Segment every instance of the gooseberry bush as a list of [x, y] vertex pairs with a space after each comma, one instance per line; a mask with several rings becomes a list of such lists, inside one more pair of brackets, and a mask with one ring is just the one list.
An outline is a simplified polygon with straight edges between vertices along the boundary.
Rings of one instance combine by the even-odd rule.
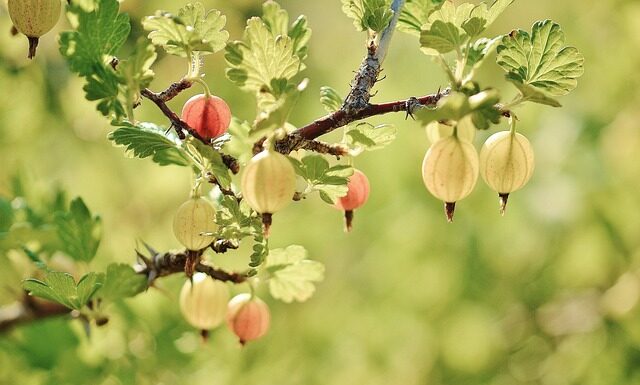
[[[58, 196], [49, 207], [54, 217], [35, 211], [27, 204], [1, 204], [0, 250], [21, 250], [41, 271], [23, 284], [24, 290], [48, 305], [24, 299], [23, 311], [1, 321], [3, 329], [24, 321], [67, 313], [89, 324], [104, 325], [108, 320], [108, 304], [142, 293], [165, 275], [186, 274], [179, 305], [187, 323], [205, 332], [226, 323], [242, 344], [262, 337], [269, 329], [270, 315], [267, 305], [255, 293], [264, 284], [273, 298], [287, 302], [309, 300], [324, 275], [323, 265], [308, 258], [307, 251], [299, 244], [273, 250], [269, 244], [269, 232], [277, 230], [278, 212], [295, 209], [295, 201], [316, 197], [345, 213], [347, 231], [353, 229], [354, 211], [363, 206], [376, 186], [370, 186], [366, 173], [354, 168], [359, 155], [393, 144], [397, 128], [389, 124], [371, 125], [366, 118], [391, 113], [405, 113], [408, 127], [424, 128], [431, 144], [422, 164], [422, 177], [427, 190], [445, 205], [446, 218], [452, 222], [456, 203], [473, 192], [479, 176], [499, 195], [503, 215], [509, 194], [525, 186], [534, 173], [534, 148], [517, 129], [516, 109], [532, 103], [560, 108], [558, 97], [571, 93], [583, 71], [583, 58], [576, 48], [566, 46], [562, 28], [551, 20], [537, 21], [530, 31], [515, 30], [490, 38], [482, 34], [514, 0], [475, 4], [438, 0], [342, 0], [342, 9], [365, 38], [362, 48], [364, 57], [345, 98], [330, 86], [321, 89], [320, 102], [328, 114], [306, 125], [294, 126], [288, 121], [309, 81], [303, 76], [312, 32], [304, 15], [293, 19], [277, 2], [269, 0], [262, 5], [262, 15], [248, 19], [244, 35], [231, 38], [225, 27], [224, 10], [205, 9], [201, 3], [186, 4], [181, 8], [162, 10], [137, 22], [120, 12], [118, 0], [71, 0], [63, 5], [69, 28], [59, 35], [59, 50], [73, 72], [85, 80], [84, 92], [113, 128], [107, 138], [131, 157], [147, 159], [160, 166], [181, 167], [193, 176], [191, 184], [184, 186], [185, 202], [177, 202], [173, 230], [179, 251], [158, 251], [145, 243], [134, 265], [112, 264], [104, 272], [90, 271], [78, 280], [50, 263], [52, 254], [63, 253], [76, 262], [90, 263], [95, 257], [101, 238], [101, 222], [78, 197], [68, 205]], [[449, 78], [448, 86], [435, 92], [377, 105], [371, 101], [395, 32], [408, 33], [416, 38], [416, 46]], [[254, 121], [245, 121], [233, 116], [234, 107], [216, 95], [201, 68], [209, 55], [225, 55], [227, 80], [253, 97], [257, 112]], [[32, 57], [39, 36], [51, 29], [59, 0], [9, 1], [9, 12], [17, 30], [29, 38]], [[517, 93], [511, 101], [502, 99], [503, 91], [476, 80], [479, 67], [488, 65], [495, 52], [495, 71], [503, 71]], [[174, 84], [154, 84], [154, 65], [160, 51], [183, 59], [185, 72], [176, 71]], [[216, 267], [216, 254], [236, 251], [244, 241], [254, 244], [247, 268], [235, 273]], [[477, 153], [476, 130], [490, 130], [505, 119], [511, 129], [493, 134]], [[150, 121], [136, 109], [142, 103], [155, 105], [166, 118], [162, 121]], [[124, 56], [121, 48], [131, 33], [133, 23], [141, 23], [133, 52]], [[327, 143], [317, 138], [338, 129], [344, 131], [340, 143]], [[171, 106], [171, 100], [183, 91], [195, 94], [182, 106]], [[244, 285], [246, 292], [228, 301], [230, 284]], [[32, 231], [25, 233], [24, 222]]]

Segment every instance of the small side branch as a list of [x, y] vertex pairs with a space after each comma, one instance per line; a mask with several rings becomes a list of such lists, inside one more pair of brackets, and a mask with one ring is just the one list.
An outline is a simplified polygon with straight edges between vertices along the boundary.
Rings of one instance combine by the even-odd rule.
[[45, 301], [39, 302], [34, 298], [29, 296], [25, 293], [23, 300], [0, 308], [0, 333], [10, 330], [14, 327], [40, 319], [70, 314], [71, 310], [60, 304]]

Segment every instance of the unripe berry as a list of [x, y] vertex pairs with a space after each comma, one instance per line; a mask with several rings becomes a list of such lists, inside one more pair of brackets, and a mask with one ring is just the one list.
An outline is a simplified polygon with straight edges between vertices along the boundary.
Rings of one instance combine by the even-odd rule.
[[224, 100], [216, 96], [207, 96], [203, 94], [192, 96], [185, 104], [182, 111], [181, 119], [197, 132], [201, 137], [207, 140], [217, 138], [226, 132], [231, 122], [231, 112], [229, 107]]
[[178, 209], [174, 218], [173, 225], [174, 235], [180, 243], [190, 250], [200, 250], [209, 246], [214, 241], [214, 236], [210, 234], [216, 231], [217, 227], [215, 221], [216, 215], [215, 208], [205, 199], [200, 197], [190, 199], [181, 205]]
[[455, 202], [464, 198], [470, 194], [475, 186], [478, 176], [478, 154], [472, 144], [455, 136], [450, 136], [437, 141], [427, 152], [422, 165], [422, 174], [425, 185], [431, 194], [445, 202], [445, 209], [448, 221], [452, 221], [455, 208]]
[[534, 155], [532, 147], [528, 139], [521, 134], [509, 131], [503, 131], [494, 134], [488, 138], [481, 150], [480, 157], [480, 171], [484, 180], [490, 188], [499, 194], [501, 205], [501, 213], [504, 214], [508, 197], [510, 193], [523, 187], [530, 179], [534, 170]]
[[349, 181], [347, 185], [348, 191], [346, 195], [338, 199], [335, 205], [338, 209], [345, 211], [346, 229], [348, 231], [352, 230], [353, 212], [354, 210], [364, 205], [368, 199], [370, 191], [370, 185], [368, 179], [364, 173], [359, 170], [355, 169], [353, 175], [349, 177]]
[[244, 293], [236, 296], [229, 302], [227, 313], [227, 322], [229, 327], [239, 339], [240, 343], [244, 345], [248, 341], [259, 339], [267, 333], [270, 325], [270, 312], [268, 307], [260, 298]]
[[227, 285], [222, 282], [215, 280], [203, 273], [195, 273], [192, 278], [192, 282], [188, 281], [183, 285], [180, 295], [179, 303], [181, 312], [186, 320], [193, 326], [201, 330], [209, 330], [218, 326], [224, 321], [227, 311], [227, 303], [229, 299], [229, 293]]
[[[454, 130], [454, 126], [450, 125], [442, 124], [436, 121], [435, 121], [428, 124], [425, 128], [429, 142], [432, 144], [445, 137], [453, 135]], [[457, 134], [460, 139], [472, 142], [475, 138], [476, 132], [476, 128], [472, 121], [470, 116], [467, 116], [456, 123], [457, 127]]]
[[36, 50], [40, 37], [52, 29], [56, 24], [59, 18], [61, 10], [61, 5], [60, 0], [8, 0], [8, 8], [10, 17], [16, 29], [28, 37], [29, 43], [29, 59], [35, 56]]
[[283, 209], [291, 203], [295, 192], [296, 184], [296, 176], [295, 171], [291, 163], [286, 156], [276, 152], [265, 150], [253, 157], [246, 166], [241, 179], [241, 189], [244, 199], [250, 207], [259, 213], [263, 214], [263, 222], [265, 225], [265, 234], [268, 235], [271, 218], [271, 214]]

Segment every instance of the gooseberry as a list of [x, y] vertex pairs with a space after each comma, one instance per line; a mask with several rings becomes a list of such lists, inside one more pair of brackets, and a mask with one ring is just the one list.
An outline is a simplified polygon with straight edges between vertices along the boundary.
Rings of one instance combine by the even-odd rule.
[[56, 24], [59, 18], [61, 10], [61, 5], [60, 0], [8, 0], [8, 8], [10, 17], [16, 29], [27, 37], [29, 41], [29, 52], [28, 56], [31, 60], [35, 55], [40, 37], [51, 30]]
[[228, 305], [227, 316], [227, 322], [229, 327], [239, 339], [240, 343], [244, 345], [248, 341], [259, 339], [267, 333], [270, 325], [270, 312], [268, 306], [257, 296], [244, 293], [236, 296], [232, 298]]
[[499, 194], [500, 202], [500, 211], [504, 215], [509, 194], [523, 187], [530, 179], [533, 173], [535, 163], [533, 149], [528, 139], [519, 133], [508, 131], [503, 131], [494, 134], [487, 139], [480, 152], [480, 172], [484, 180], [488, 186]]
[[472, 144], [464, 140], [459, 139], [455, 134], [444, 138], [433, 144], [426, 154], [422, 166], [422, 174], [425, 185], [431, 194], [445, 202], [445, 211], [448, 221], [452, 221], [455, 208], [455, 203], [469, 195], [475, 186], [478, 176], [478, 154]]
[[470, 114], [459, 121], [454, 123], [451, 125], [441, 123], [437, 121], [434, 121], [428, 124], [425, 129], [429, 142], [432, 144], [445, 137], [453, 135], [454, 129], [457, 125], [457, 134], [459, 138], [473, 143], [477, 130], [471, 119]]
[[227, 285], [220, 281], [215, 280], [203, 273], [195, 273], [190, 281], [186, 281], [181, 290], [179, 302], [181, 312], [186, 320], [193, 326], [201, 330], [209, 330], [218, 326], [224, 321], [227, 310], [227, 303], [229, 299], [229, 293]]
[[265, 235], [269, 234], [272, 214], [284, 208], [290, 204], [293, 198], [296, 187], [296, 176], [295, 171], [291, 163], [285, 155], [269, 150], [265, 150], [253, 157], [247, 164], [241, 179], [241, 189], [244, 199], [250, 207], [262, 215], [265, 228]]
[[351, 232], [353, 217], [353, 211], [358, 208], [364, 205], [368, 199], [370, 191], [370, 186], [367, 176], [361, 171], [354, 168], [354, 173], [349, 179], [347, 186], [348, 190], [347, 194], [336, 201], [335, 207], [345, 212], [346, 230]]
[[215, 209], [208, 201], [200, 197], [192, 198], [182, 204], [178, 209], [174, 218], [173, 225], [174, 235], [180, 243], [190, 250], [200, 250], [205, 248], [213, 242], [214, 238], [212, 234], [217, 228], [215, 221], [216, 214]]
[[185, 104], [182, 111], [181, 119], [197, 132], [203, 139], [208, 140], [216, 138], [220, 136], [226, 132], [231, 122], [231, 112], [229, 107], [225, 101], [219, 97], [210, 95], [199, 94], [192, 97]]

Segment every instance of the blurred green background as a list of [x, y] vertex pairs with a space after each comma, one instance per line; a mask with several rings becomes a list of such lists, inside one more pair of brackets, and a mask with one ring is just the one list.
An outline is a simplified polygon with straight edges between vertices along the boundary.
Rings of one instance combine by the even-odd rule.
[[[272, 310], [272, 327], [266, 338], [242, 348], [225, 327], [215, 331], [207, 345], [180, 317], [176, 299], [183, 277], [163, 278], [159, 288], [110, 308], [111, 322], [86, 336], [79, 321], [53, 320], [26, 325], [0, 336], [0, 384], [192, 384], [403, 384], [546, 384], [640, 384], [640, 162], [637, 154], [640, 147], [640, 1], [518, 0], [502, 15], [487, 34], [499, 35], [517, 27], [529, 30], [534, 21], [549, 18], [563, 25], [568, 44], [577, 46], [586, 56], [586, 71], [575, 92], [561, 99], [564, 109], [530, 106], [519, 110], [519, 128], [533, 141], [537, 159], [535, 175], [527, 188], [512, 195], [506, 217], [499, 217], [497, 198], [481, 181], [472, 196], [458, 204], [455, 223], [445, 223], [441, 202], [430, 196], [422, 184], [419, 168], [428, 145], [423, 128], [398, 114], [372, 120], [397, 124], [398, 140], [386, 149], [359, 157], [355, 164], [368, 175], [373, 189], [369, 203], [356, 213], [355, 232], [345, 235], [340, 213], [316, 199], [308, 199], [275, 216], [272, 247], [300, 244], [309, 249], [310, 257], [326, 264], [326, 278], [308, 303], [285, 305], [264, 295]], [[12, 177], [19, 173], [35, 200], [61, 187], [72, 196], [81, 195], [89, 207], [103, 218], [105, 235], [92, 268], [101, 269], [112, 261], [133, 262], [136, 239], [143, 239], [161, 251], [179, 247], [170, 231], [173, 212], [189, 193], [190, 174], [187, 169], [158, 167], [148, 160], [128, 159], [107, 141], [108, 124], [83, 97], [82, 82], [70, 73], [57, 51], [56, 32], [44, 36], [35, 61], [26, 60], [26, 39], [10, 37], [10, 19], [0, 4], [0, 195], [9, 196]], [[306, 13], [313, 33], [306, 73], [311, 82], [291, 120], [301, 126], [325, 113], [317, 100], [320, 86], [331, 85], [344, 95], [364, 52], [363, 38], [340, 11], [340, 1], [281, 0], [292, 17]], [[415, 39], [398, 32], [388, 56], [375, 102], [432, 93], [447, 82], [438, 67], [419, 52]], [[224, 76], [223, 54], [208, 58], [206, 74], [213, 92], [227, 99], [237, 117], [251, 120], [255, 111], [253, 97], [236, 90]], [[33, 272], [21, 255], [0, 256], [0, 305], [13, 302], [20, 280]], [[261, 0], [219, 1], [206, 0], [204, 5], [224, 11], [232, 38], [240, 39], [245, 19], [260, 12]], [[134, 38], [142, 34], [138, 20], [160, 8], [175, 11], [183, 2], [126, 0], [121, 5], [132, 17]], [[174, 58], [162, 57], [154, 67], [157, 77], [151, 88], [161, 89], [181, 76], [182, 64]], [[491, 60], [483, 69], [482, 84], [499, 86], [506, 100], [515, 92]], [[249, 251], [245, 248], [216, 259], [216, 263], [230, 268], [246, 266]], [[142, 118], [166, 124], [164, 117], [146, 101], [138, 114]], [[197, 90], [189, 90], [170, 104], [176, 109]], [[489, 133], [480, 133], [475, 141], [478, 148]]]

